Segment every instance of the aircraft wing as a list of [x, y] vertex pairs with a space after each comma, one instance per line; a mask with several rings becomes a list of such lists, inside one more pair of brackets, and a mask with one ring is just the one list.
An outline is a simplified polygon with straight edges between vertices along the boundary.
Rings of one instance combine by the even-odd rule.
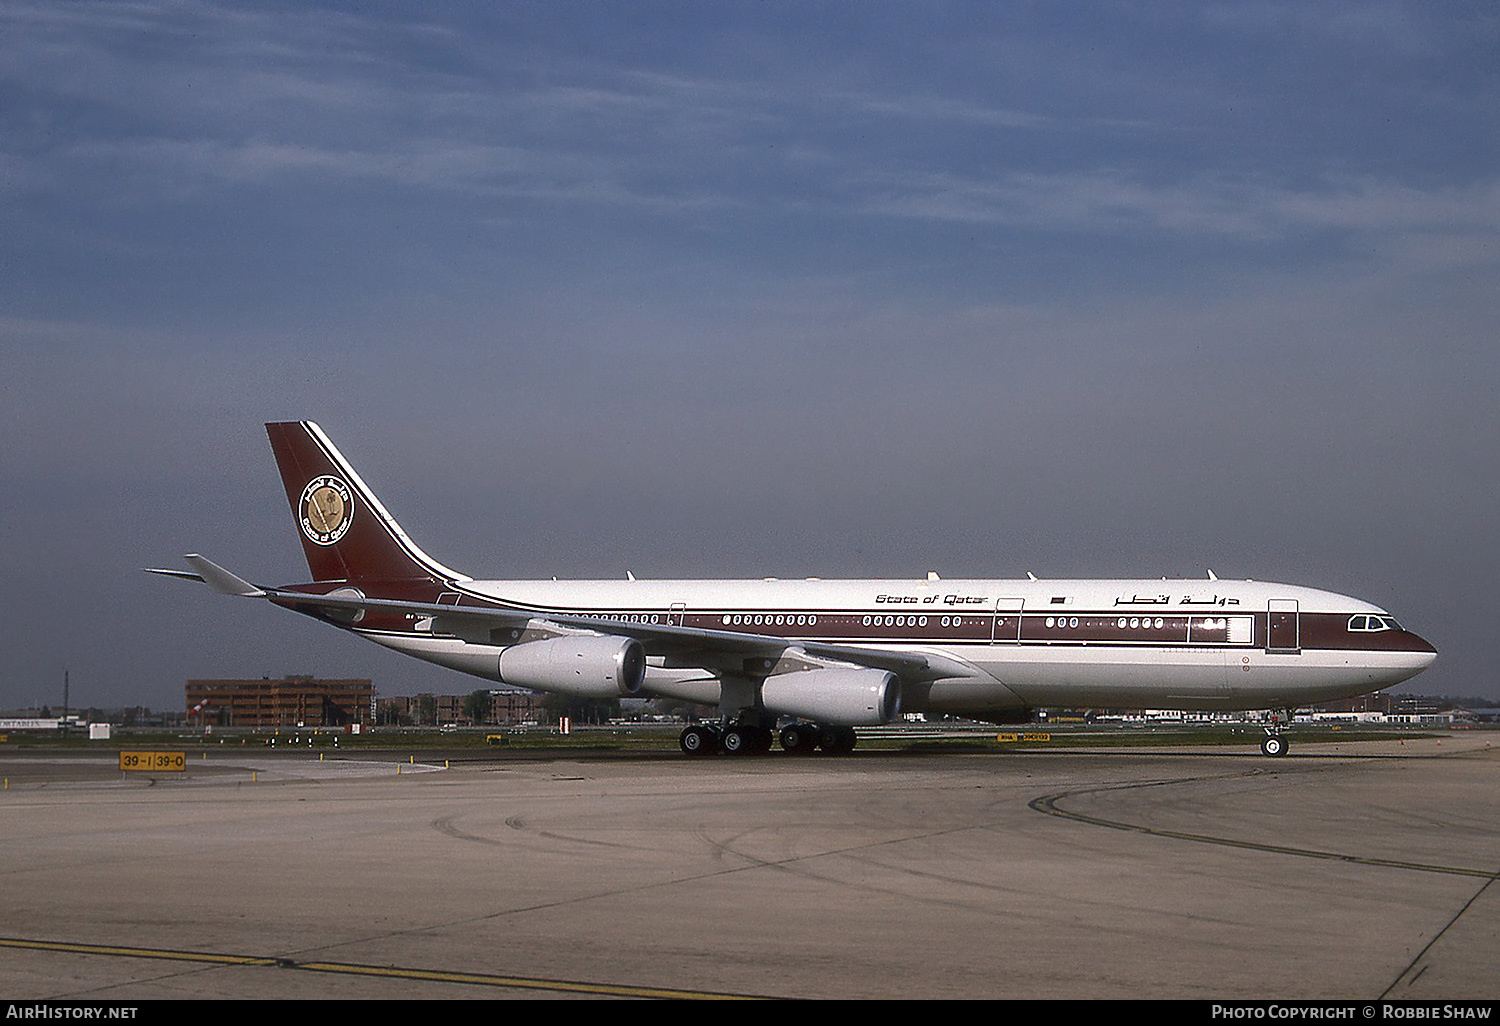
[[146, 572], [201, 581], [222, 594], [263, 598], [298, 611], [340, 613], [375, 611], [431, 617], [438, 628], [467, 638], [487, 635], [489, 630], [515, 630], [547, 624], [639, 639], [648, 655], [665, 656], [678, 665], [722, 666], [726, 663], [736, 664], [742, 672], [753, 672], [757, 661], [767, 670], [791, 649], [818, 658], [887, 670], [913, 682], [976, 675], [973, 666], [936, 653], [904, 652], [731, 631], [623, 621], [611, 618], [563, 613], [540, 613], [501, 605], [468, 606], [365, 597], [349, 587], [327, 595], [251, 584], [196, 553], [185, 558], [198, 573], [151, 568]]

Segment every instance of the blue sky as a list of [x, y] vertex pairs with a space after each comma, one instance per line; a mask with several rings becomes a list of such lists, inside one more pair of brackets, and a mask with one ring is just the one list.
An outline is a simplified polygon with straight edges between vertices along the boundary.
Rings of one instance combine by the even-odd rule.
[[385, 693], [468, 690], [472, 680], [407, 662], [269, 609], [218, 601], [135, 571], [200, 550], [256, 580], [292, 582], [305, 574], [260, 423], [316, 418], [435, 557], [479, 576], [919, 576], [1140, 576], [1221, 574], [1327, 587], [1386, 605], [1441, 649], [1422, 690], [1500, 695], [1483, 650], [1496, 549], [1500, 287], [1500, 18], [1487, 3], [984, 4], [714, 3], [307, 4], [13, 3], [0, 8], [0, 512], [7, 558], [0, 707], [55, 700], [64, 664], [82, 702], [178, 707], [184, 677], [299, 672], [372, 675]]

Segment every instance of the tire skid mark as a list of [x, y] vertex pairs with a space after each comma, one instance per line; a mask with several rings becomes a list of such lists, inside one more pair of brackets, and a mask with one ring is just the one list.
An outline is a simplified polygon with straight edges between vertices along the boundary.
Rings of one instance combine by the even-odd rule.
[[1385, 868], [1478, 878], [1490, 881], [1500, 877], [1500, 871], [1414, 862], [1235, 839], [1227, 837], [1158, 828], [1067, 810], [1059, 803], [1078, 796], [1253, 776], [1270, 771], [1258, 769], [1241, 773], [1194, 777], [1077, 789], [1037, 797], [1027, 804], [1035, 811], [1080, 823], [1147, 835], [1260, 852]]
[[[897, 837], [855, 845], [851, 847], [769, 859], [754, 855], [734, 847], [734, 843], [750, 832], [743, 832], [720, 842], [702, 831], [696, 835], [714, 850], [716, 860], [733, 857], [749, 864], [731, 872], [763, 869], [786, 873], [853, 891], [930, 905], [943, 905], [972, 914], [998, 915], [1009, 921], [1043, 919], [1012, 910], [992, 911], [976, 907], [973, 902], [959, 898], [940, 897], [929, 894], [914, 895], [896, 886], [883, 886], [817, 870], [806, 864], [812, 860], [828, 858], [842, 858], [859, 865], [915, 879], [946, 879], [873, 859], [867, 853], [880, 848], [975, 830], [991, 829], [994, 824], [976, 823], [914, 836]], [[1020, 893], [1010, 888], [996, 887], [973, 881], [953, 880], [953, 882], [992, 891]]]
[[[649, 851], [653, 849], [643, 847], [568, 835], [532, 828], [519, 814], [507, 818], [504, 823], [508, 828], [521, 832], [525, 835], [570, 844], [587, 845], [635, 851]], [[430, 825], [441, 833], [459, 840], [502, 847], [510, 847], [505, 841], [466, 832], [453, 824], [453, 815], [434, 819]]]
[[433, 820], [431, 826], [440, 832], [455, 839], [500, 847], [509, 847], [503, 842], [495, 839], [467, 833], [453, 825], [453, 816], [447, 816]]

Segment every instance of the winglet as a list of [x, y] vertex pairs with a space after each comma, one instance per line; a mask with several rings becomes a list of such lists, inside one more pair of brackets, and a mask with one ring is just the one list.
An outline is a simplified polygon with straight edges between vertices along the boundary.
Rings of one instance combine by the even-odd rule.
[[186, 554], [183, 559], [200, 574], [203, 581], [217, 593], [234, 596], [249, 597], [265, 597], [267, 593], [262, 589], [245, 581], [199, 554]]

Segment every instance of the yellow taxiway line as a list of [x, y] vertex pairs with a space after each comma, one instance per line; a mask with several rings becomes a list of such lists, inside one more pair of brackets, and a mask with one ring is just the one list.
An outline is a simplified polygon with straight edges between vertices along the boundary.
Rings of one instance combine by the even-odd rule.
[[381, 966], [325, 961], [302, 961], [281, 957], [48, 941], [22, 938], [0, 938], [0, 947], [90, 955], [169, 960], [230, 966], [269, 967], [315, 972], [569, 993], [628, 998], [690, 1000], [753, 999], [754, 996], [682, 989], [573, 981], [472, 972], [454, 972], [395, 966]]

